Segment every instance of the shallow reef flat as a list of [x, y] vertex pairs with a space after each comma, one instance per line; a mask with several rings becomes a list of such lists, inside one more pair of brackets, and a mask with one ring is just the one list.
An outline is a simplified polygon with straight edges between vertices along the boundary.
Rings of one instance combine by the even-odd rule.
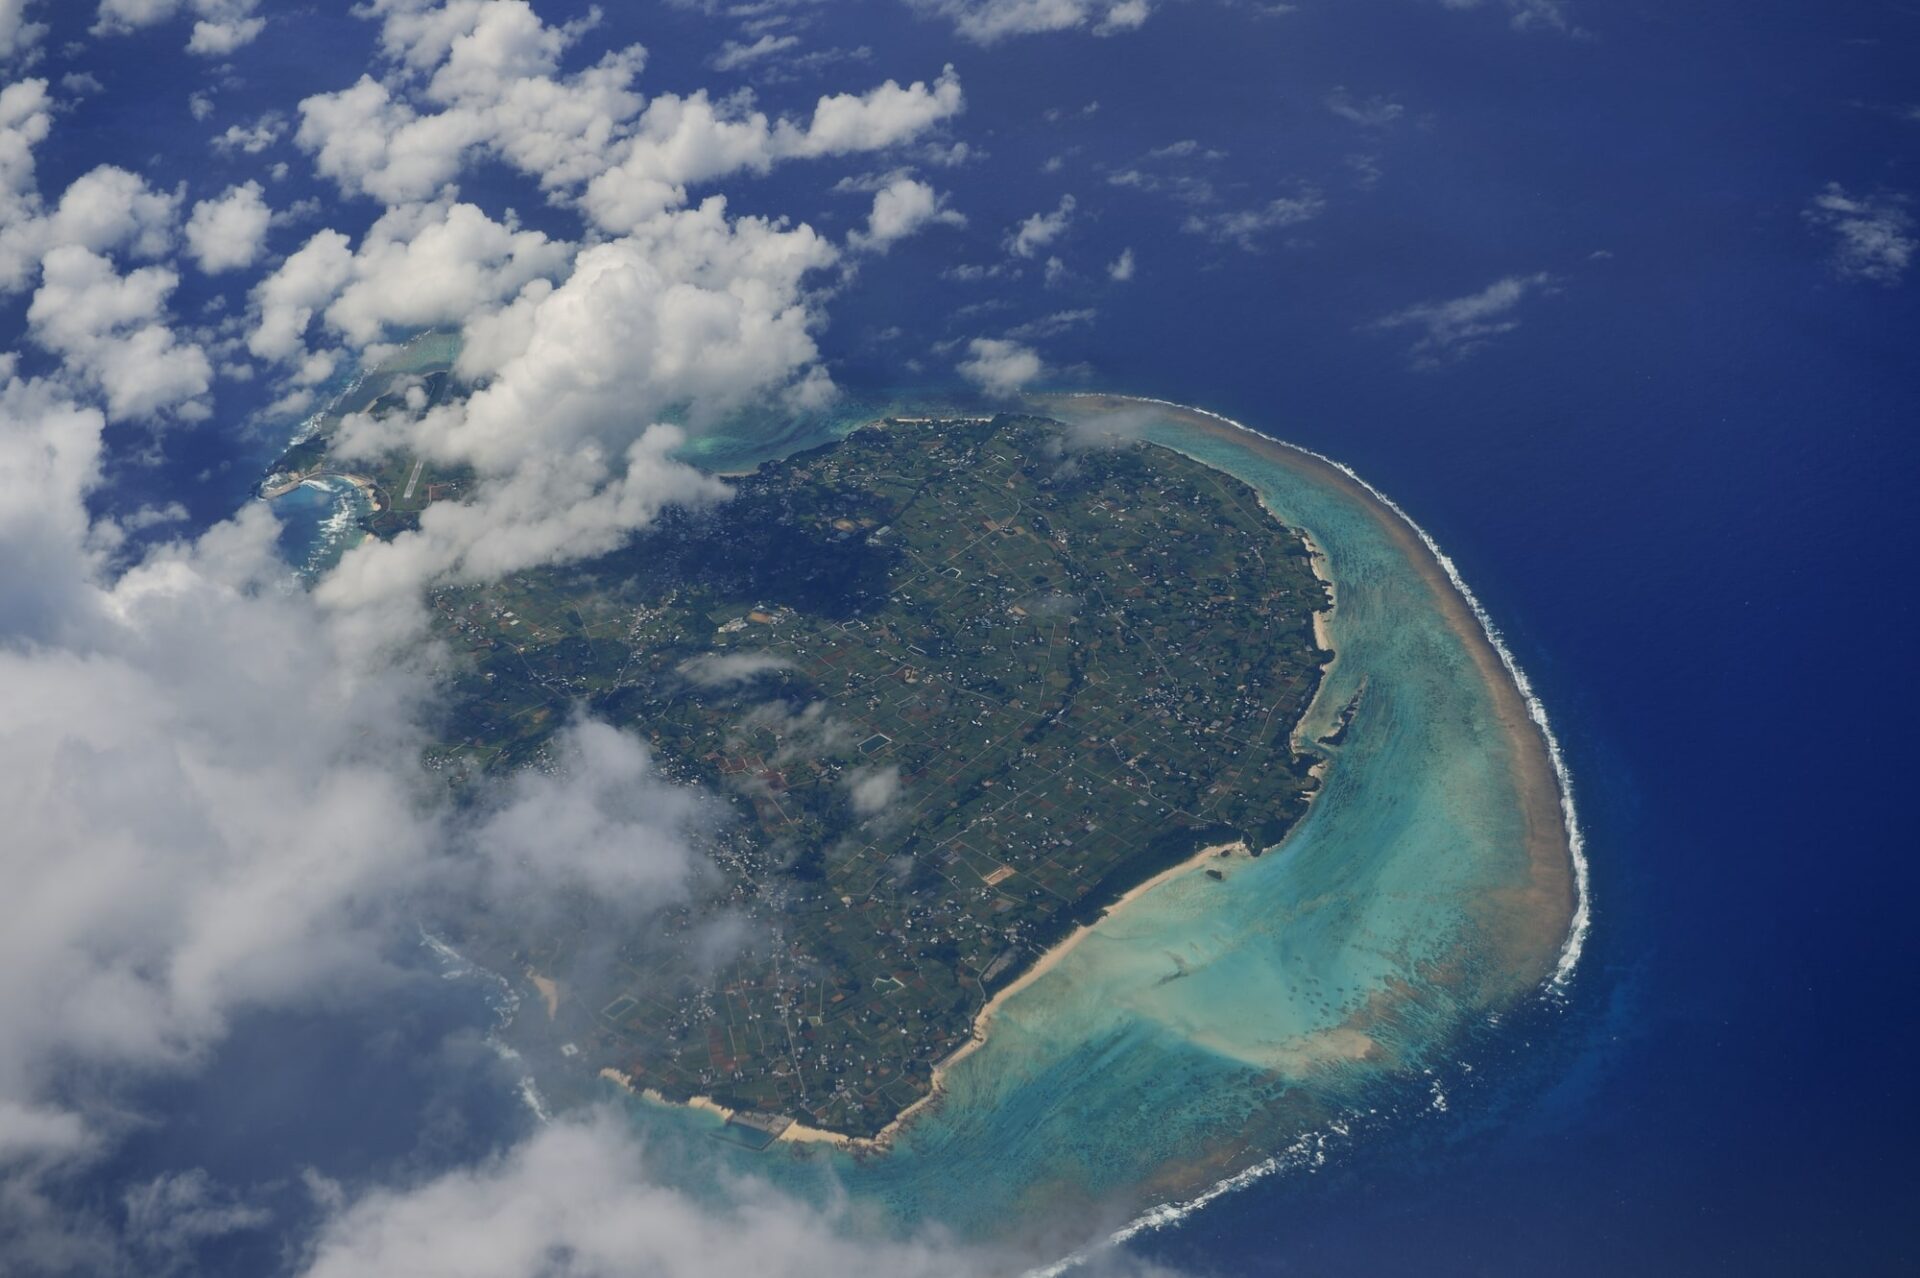
[[[807, 1193], [829, 1181], [904, 1225], [936, 1220], [965, 1237], [1043, 1236], [1069, 1215], [1082, 1231], [1166, 1218], [1221, 1186], [1296, 1161], [1327, 1132], [1342, 1130], [1382, 1083], [1416, 1077], [1472, 1031], [1527, 1000], [1550, 997], [1577, 957], [1585, 926], [1584, 877], [1567, 791], [1543, 717], [1444, 561], [1408, 520], [1344, 469], [1196, 410], [1118, 397], [1048, 396], [1032, 408], [1082, 427], [1113, 427], [1219, 468], [1252, 485], [1280, 520], [1310, 535], [1336, 593], [1330, 636], [1338, 653], [1300, 735], [1334, 741], [1319, 796], [1276, 851], [1167, 879], [1114, 912], [998, 1008], [987, 1040], [943, 1073], [941, 1093], [877, 1156], [813, 1145], [718, 1157]], [[635, 1119], [666, 1138], [712, 1130], [712, 1117], [636, 1103]]]

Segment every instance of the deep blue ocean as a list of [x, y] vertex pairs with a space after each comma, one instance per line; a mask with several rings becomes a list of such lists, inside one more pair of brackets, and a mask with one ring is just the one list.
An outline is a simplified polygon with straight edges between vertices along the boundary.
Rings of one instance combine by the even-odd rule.
[[[869, 45], [872, 59], [830, 71], [835, 88], [960, 68], [970, 105], [957, 131], [985, 157], [936, 175], [971, 223], [906, 242], [844, 286], [820, 343], [849, 387], [942, 382], [956, 357], [935, 345], [1091, 307], [1040, 342], [1062, 385], [1133, 391], [1205, 406], [1346, 461], [1425, 524], [1483, 598], [1553, 714], [1576, 781], [1593, 871], [1594, 929], [1567, 1004], [1440, 1113], [1363, 1141], [1315, 1173], [1268, 1179], [1133, 1247], [1200, 1273], [1327, 1276], [1909, 1273], [1920, 1271], [1920, 1108], [1907, 1067], [1920, 1043], [1912, 790], [1920, 403], [1920, 278], [1897, 287], [1836, 280], [1802, 208], [1830, 181], [1865, 190], [1920, 187], [1920, 27], [1911, 5], [1747, 1], [1575, 3], [1586, 39], [1510, 31], [1498, 4], [1463, 13], [1421, 0], [1323, 0], [1262, 22], [1237, 5], [1168, 2], [1138, 38], [1041, 37], [979, 51], [893, 5], [846, 4], [820, 16], [818, 42]], [[408, 1068], [334, 1067], [295, 1075], [353, 1091], [318, 1121], [263, 1126], [262, 1109], [230, 1104], [238, 1080], [280, 1077], [337, 1035], [279, 1018], [240, 1027], [202, 1081], [167, 1094], [169, 1141], [191, 1131], [198, 1160], [229, 1183], [260, 1183], [305, 1164], [346, 1178], [418, 1169], [511, 1139], [526, 1123], [503, 1073], [477, 1054], [453, 1103]], [[87, 64], [111, 88], [62, 123], [73, 142], [41, 163], [49, 189], [102, 160], [225, 184], [187, 113], [181, 68], [123, 40]], [[160, 464], [121, 467], [103, 506], [178, 497], [202, 524], [234, 509], [292, 423], [252, 422], [259, 387], [224, 392], [215, 422], [166, 436]], [[1208, 177], [1247, 205], [1315, 185], [1328, 212], [1248, 251], [1182, 232], [1179, 201], [1107, 181], [1150, 149], [1190, 138], [1227, 153]], [[217, 97], [217, 126], [357, 78], [371, 45], [366, 25], [311, 11], [272, 26]], [[1536, 271], [1555, 277], [1515, 330], [1439, 370], [1408, 368], [1409, 334], [1368, 329], [1382, 314]], [[648, 43], [650, 90], [710, 84], [714, 29], [688, 9], [615, 5], [604, 39]], [[1006, 227], [1072, 192], [1079, 201], [1062, 283], [942, 280], [952, 261], [996, 261]], [[828, 164], [730, 186], [737, 210], [795, 213], [839, 235], [865, 210]], [[1336, 86], [1406, 105], [1393, 129], [1360, 130], [1321, 106]], [[378, 210], [339, 202], [295, 168], [274, 199], [327, 195], [330, 223], [353, 231]], [[111, 1169], [128, 1176], [178, 1157], [155, 1138]], [[447, 1013], [422, 1011], [391, 1034], [441, 1042]], [[445, 1139], [365, 1141], [426, 1114]], [[768, 106], [810, 100], [811, 82], [762, 89]], [[1103, 266], [1132, 246], [1136, 279], [1112, 285]], [[569, 220], [526, 197], [522, 216], [562, 232]], [[178, 300], [189, 313], [213, 296], [196, 279]], [[337, 1013], [370, 1035], [379, 1007]], [[505, 175], [486, 175], [468, 191], [509, 190]], [[271, 1130], [273, 1158], [243, 1136]], [[235, 1271], [277, 1254], [265, 1241]]]

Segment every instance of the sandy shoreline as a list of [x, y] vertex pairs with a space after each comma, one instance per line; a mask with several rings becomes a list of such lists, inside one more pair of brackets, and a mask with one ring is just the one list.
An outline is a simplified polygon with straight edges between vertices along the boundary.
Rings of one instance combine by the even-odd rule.
[[[1100, 411], [1150, 406], [1170, 420], [1233, 443], [1336, 487], [1369, 511], [1432, 591], [1444, 619], [1461, 639], [1489, 691], [1497, 720], [1510, 741], [1515, 785], [1525, 824], [1528, 882], [1500, 904], [1511, 914], [1503, 933], [1510, 941], [1503, 967], [1515, 977], [1503, 995], [1516, 998], [1548, 981], [1563, 980], [1577, 959], [1586, 924], [1585, 862], [1581, 858], [1571, 796], [1553, 738], [1519, 671], [1443, 555], [1405, 513], [1347, 469], [1308, 450], [1273, 439], [1206, 412], [1162, 401], [1118, 395], [1079, 394], [1032, 397], [1041, 409], [1062, 401]], [[775, 1136], [779, 1142], [825, 1143], [853, 1151], [885, 1151], [909, 1122], [942, 1097], [946, 1074], [985, 1042], [996, 1014], [1006, 1002], [1051, 971], [1091, 932], [1094, 924], [1078, 927], [983, 1005], [973, 1018], [971, 1038], [933, 1068], [929, 1091], [873, 1137], [853, 1137], [792, 1122]], [[1330, 606], [1313, 614], [1313, 632], [1320, 647], [1336, 654], [1322, 670], [1330, 673], [1340, 659], [1331, 628], [1339, 600], [1320, 548], [1303, 529], [1313, 573], [1329, 586]], [[1225, 850], [1246, 848], [1239, 842], [1212, 846], [1130, 889], [1101, 914], [1106, 919], [1167, 881], [1197, 871]], [[683, 1103], [730, 1120], [741, 1116], [705, 1096]], [[610, 1068], [601, 1074], [633, 1093], [632, 1080]], [[658, 1104], [680, 1104], [646, 1088], [637, 1093]], [[1304, 723], [1319, 703], [1318, 694], [1301, 718]]]
[[544, 1005], [547, 1017], [550, 1022], [555, 1019], [562, 991], [558, 982], [535, 971], [529, 970], [528, 979], [539, 994]]
[[[1332, 624], [1338, 609], [1337, 588], [1325, 569], [1325, 556], [1311, 534], [1300, 528], [1297, 533], [1309, 551], [1308, 563], [1313, 574], [1326, 588], [1328, 606], [1312, 612], [1312, 631], [1319, 648], [1334, 654], [1321, 668], [1321, 678], [1314, 695], [1295, 724], [1290, 742], [1296, 752], [1301, 752], [1307, 743], [1302, 734], [1305, 725], [1314, 716], [1327, 689], [1334, 669], [1339, 661], [1339, 653], [1332, 634]], [[1323, 759], [1309, 769], [1317, 780], [1324, 774], [1329, 760]], [[1261, 504], [1275, 520], [1284, 526], [1285, 522], [1261, 500]]]
[[[1021, 976], [998, 992], [973, 1016], [971, 1038], [933, 1068], [928, 1091], [872, 1137], [858, 1137], [817, 1128], [792, 1120], [775, 1135], [775, 1142], [830, 1144], [846, 1150], [884, 1152], [909, 1122], [943, 1095], [943, 1081], [948, 1072], [985, 1043], [995, 1014], [1009, 1000], [1053, 969], [1090, 934], [1097, 922], [1111, 917], [1130, 903], [1163, 884], [1205, 868], [1225, 855], [1248, 855], [1246, 842], [1238, 840], [1204, 847], [1189, 858], [1154, 875], [1117, 898], [1093, 924], [1080, 924], [1071, 934], [1044, 952]], [[725, 1122], [746, 1117], [761, 1119], [760, 1115], [744, 1116], [706, 1096], [694, 1096], [681, 1103], [651, 1088], [637, 1088], [630, 1077], [611, 1067], [601, 1070], [599, 1076], [652, 1103], [668, 1106], [678, 1105], [715, 1114]]]
[[373, 511], [378, 512], [382, 509], [377, 487], [372, 478], [355, 473], [343, 472], [328, 472], [334, 477], [343, 479], [361, 491]]
[[271, 501], [283, 496], [306, 484], [315, 484], [324, 479], [338, 479], [348, 483], [360, 491], [374, 511], [378, 512], [382, 509], [376, 484], [372, 478], [361, 474], [321, 468], [291, 477], [278, 484], [267, 486], [263, 484], [256, 492], [261, 500]]
[[1005, 1003], [1049, 972], [1086, 938], [1099, 922], [1112, 917], [1129, 904], [1164, 883], [1201, 869], [1224, 854], [1249, 851], [1242, 840], [1204, 847], [1187, 860], [1166, 869], [1129, 890], [1104, 909], [1094, 924], [1083, 924], [1046, 951], [1024, 973], [993, 996], [973, 1017], [971, 1038], [933, 1068], [929, 1093], [907, 1108], [870, 1141], [858, 1142], [882, 1148], [917, 1112], [941, 1097], [944, 1077], [957, 1064], [985, 1044], [994, 1016]]
[[1036, 403], [1064, 402], [1100, 410], [1151, 406], [1170, 420], [1249, 449], [1343, 490], [1368, 510], [1415, 567], [1432, 591], [1447, 623], [1462, 640], [1488, 688], [1499, 723], [1512, 744], [1513, 771], [1525, 822], [1530, 881], [1507, 906], [1528, 925], [1510, 938], [1508, 970], [1527, 975], [1509, 991], [1517, 996], [1547, 980], [1562, 980], [1577, 958], [1586, 925], [1585, 871], [1569, 792], [1549, 729], [1522, 684], [1525, 679], [1511, 659], [1497, 647], [1486, 623], [1431, 540], [1386, 498], [1343, 467], [1308, 450], [1270, 438], [1202, 410], [1151, 399], [1118, 395], [1079, 394], [1034, 398]]
[[843, 1146], [852, 1145], [856, 1140], [842, 1134], [809, 1127], [795, 1120], [758, 1115], [744, 1115], [704, 1095], [693, 1096], [684, 1101], [677, 1101], [652, 1088], [637, 1087], [631, 1077], [612, 1067], [606, 1067], [599, 1071], [599, 1076], [630, 1094], [657, 1105], [690, 1109], [712, 1113], [724, 1121], [753, 1119], [751, 1125], [760, 1130], [770, 1130], [771, 1124], [785, 1121], [785, 1125], [778, 1132], [774, 1140], [802, 1143], [827, 1143]]

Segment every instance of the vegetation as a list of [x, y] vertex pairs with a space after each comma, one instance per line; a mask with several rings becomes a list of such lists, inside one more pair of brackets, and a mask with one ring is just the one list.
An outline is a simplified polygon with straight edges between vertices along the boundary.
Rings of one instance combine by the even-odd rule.
[[[1327, 600], [1302, 544], [1238, 481], [1159, 448], [1071, 449], [1053, 422], [1003, 418], [875, 426], [742, 479], [732, 500], [704, 512], [676, 512], [604, 560], [436, 594], [438, 626], [466, 657], [449, 701], [444, 743], [430, 757], [456, 787], [483, 773], [551, 764], [550, 739], [581, 709], [645, 736], [663, 773], [721, 794], [737, 814], [708, 849], [721, 873], [699, 900], [634, 935], [616, 934], [588, 901], [564, 921], [493, 917], [477, 922], [467, 941], [568, 982], [552, 1031], [591, 1069], [612, 1066], [674, 1098], [704, 1093], [730, 1105], [855, 1135], [874, 1133], [927, 1091], [932, 1067], [968, 1040], [976, 1010], [1049, 946], [1131, 887], [1211, 842], [1273, 843], [1302, 810], [1316, 782], [1291, 739], [1325, 662], [1310, 621]], [[715, 919], [750, 939], [715, 953]]]

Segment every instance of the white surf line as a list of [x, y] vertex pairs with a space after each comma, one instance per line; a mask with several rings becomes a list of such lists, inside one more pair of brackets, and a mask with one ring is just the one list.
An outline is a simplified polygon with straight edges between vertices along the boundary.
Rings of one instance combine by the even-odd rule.
[[[1405, 510], [1348, 466], [1311, 449], [1258, 432], [1239, 422], [1212, 411], [1153, 397], [1071, 392], [1058, 396], [1065, 399], [1116, 398], [1177, 409], [1212, 419], [1265, 443], [1276, 444], [1323, 463], [1347, 476], [1408, 525], [1433, 555], [1480, 624], [1489, 643], [1502, 660], [1547, 745], [1558, 785], [1577, 889], [1576, 911], [1554, 973], [1543, 984], [1551, 994], [1562, 994], [1581, 955], [1590, 924], [1588, 867], [1576, 812], [1571, 777], [1543, 706], [1486, 610], [1437, 543]], [[1266, 1177], [1303, 1166], [1321, 1166], [1326, 1162], [1328, 1136], [1346, 1137], [1352, 1129], [1338, 1120], [1325, 1131], [1307, 1133], [1275, 1155], [1213, 1185], [1193, 1197], [1151, 1208], [1108, 1236], [1049, 1265], [1029, 1271], [1025, 1278], [1058, 1278], [1092, 1259], [1098, 1252], [1122, 1244], [1140, 1234], [1163, 1229], [1183, 1221], [1216, 1200]]]
[[501, 1004], [492, 1006], [498, 1024], [483, 1039], [497, 1057], [518, 1072], [515, 1094], [542, 1125], [552, 1122], [552, 1112], [522, 1054], [500, 1038], [498, 1031], [516, 1016], [522, 1000], [510, 981], [500, 974], [478, 964], [456, 949], [452, 944], [428, 930], [424, 925], [415, 924], [422, 943], [441, 963], [443, 979], [475, 979], [495, 985], [501, 996]]
[[[1589, 868], [1584, 848], [1584, 838], [1577, 816], [1572, 779], [1545, 708], [1490, 615], [1435, 539], [1393, 500], [1345, 464], [1303, 446], [1256, 431], [1242, 423], [1206, 409], [1148, 396], [1108, 395], [1199, 414], [1265, 442], [1280, 445], [1340, 471], [1397, 516], [1421, 539], [1478, 621], [1487, 640], [1507, 670], [1545, 741], [1560, 793], [1564, 824], [1575, 875], [1576, 906], [1570, 929], [1554, 971], [1545, 984], [1558, 994], [1567, 986], [1583, 951], [1591, 920]], [[1102, 397], [1096, 392], [1073, 392], [1061, 396], [1067, 399]]]
[[402, 495], [402, 500], [410, 500], [413, 496], [424, 466], [425, 458], [421, 457], [416, 461]]
[[1191, 1198], [1154, 1207], [1098, 1242], [1090, 1244], [1050, 1264], [1027, 1272], [1022, 1278], [1057, 1278], [1091, 1261], [1100, 1253], [1120, 1245], [1143, 1233], [1158, 1231], [1179, 1223], [1216, 1200], [1274, 1174], [1303, 1167], [1316, 1168], [1326, 1165], [1329, 1135], [1347, 1137], [1349, 1130], [1344, 1123], [1334, 1122], [1327, 1131], [1308, 1132], [1280, 1152], [1231, 1177], [1222, 1180]]
[[304, 419], [289, 442], [288, 447], [307, 442], [316, 436], [328, 416], [335, 415], [339, 405], [361, 388], [367, 378], [367, 371], [363, 369], [356, 372], [343, 389]]

